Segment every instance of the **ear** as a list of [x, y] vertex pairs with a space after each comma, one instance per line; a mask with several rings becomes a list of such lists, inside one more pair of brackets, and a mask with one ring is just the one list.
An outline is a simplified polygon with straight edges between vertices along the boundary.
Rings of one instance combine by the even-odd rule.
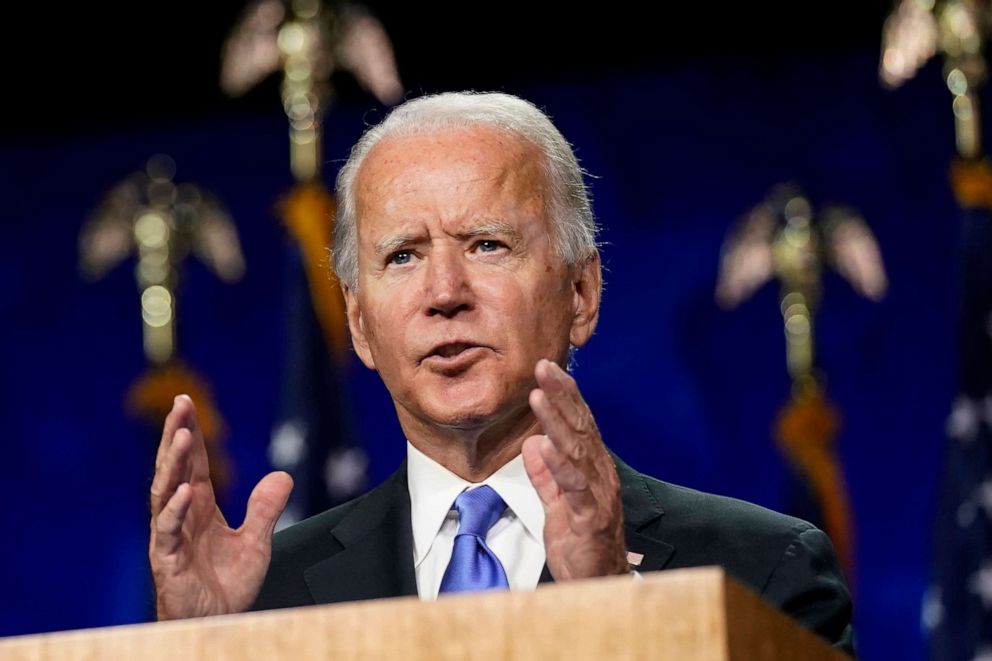
[[347, 317], [351, 336], [354, 349], [364, 365], [370, 369], [375, 369], [375, 365], [366, 335], [362, 313], [358, 297], [348, 286], [342, 284], [342, 292], [345, 300]]
[[593, 250], [584, 260], [574, 266], [572, 276], [573, 298], [573, 319], [569, 337], [571, 345], [577, 347], [583, 346], [593, 334], [598, 321], [601, 293], [602, 281], [600, 257], [597, 250]]

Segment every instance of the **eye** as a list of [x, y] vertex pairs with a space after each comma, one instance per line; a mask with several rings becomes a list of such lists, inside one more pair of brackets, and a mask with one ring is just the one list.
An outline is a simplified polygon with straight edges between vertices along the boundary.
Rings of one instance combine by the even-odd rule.
[[413, 257], [412, 251], [406, 250], [398, 251], [389, 256], [387, 260], [387, 264], [394, 265], [404, 265], [410, 263]]
[[475, 247], [479, 252], [486, 253], [496, 252], [500, 249], [505, 247], [505, 244], [497, 240], [488, 239], [478, 241]]

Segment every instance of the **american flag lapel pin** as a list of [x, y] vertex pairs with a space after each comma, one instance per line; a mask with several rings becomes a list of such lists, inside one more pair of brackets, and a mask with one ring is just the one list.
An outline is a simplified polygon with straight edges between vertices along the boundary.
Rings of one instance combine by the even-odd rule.
[[634, 567], [638, 567], [642, 562], [645, 554], [628, 551], [626, 555], [627, 561], [630, 566]]

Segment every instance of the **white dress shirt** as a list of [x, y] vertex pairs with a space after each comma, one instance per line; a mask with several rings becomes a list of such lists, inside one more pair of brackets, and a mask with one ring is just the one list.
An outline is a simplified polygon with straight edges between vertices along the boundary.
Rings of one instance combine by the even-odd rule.
[[458, 525], [458, 513], [452, 509], [455, 498], [464, 490], [487, 484], [499, 494], [508, 506], [503, 516], [491, 527], [485, 542], [504, 566], [510, 588], [516, 590], [533, 590], [537, 585], [546, 560], [543, 538], [544, 510], [539, 497], [525, 471], [522, 454], [517, 456], [481, 483], [473, 484], [462, 479], [425, 455], [408, 442], [408, 483], [410, 491], [415, 570], [419, 596], [425, 601], [437, 598], [442, 577], [449, 562]]

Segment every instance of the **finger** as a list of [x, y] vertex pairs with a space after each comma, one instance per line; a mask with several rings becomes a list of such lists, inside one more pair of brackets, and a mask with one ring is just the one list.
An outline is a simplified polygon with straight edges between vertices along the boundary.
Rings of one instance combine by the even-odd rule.
[[176, 553], [182, 542], [182, 529], [193, 499], [193, 491], [189, 483], [183, 483], [177, 488], [160, 513], [153, 519], [154, 525], [154, 551], [161, 556], [167, 556]]
[[564, 455], [577, 462], [582, 461], [588, 454], [588, 444], [579, 439], [579, 435], [575, 430], [564, 418], [558, 408], [552, 405], [547, 392], [539, 388], [531, 391], [529, 398], [529, 404], [540, 422], [546, 435], [550, 437], [553, 443]]
[[199, 481], [209, 480], [209, 464], [205, 444], [199, 423], [196, 408], [191, 398], [187, 394], [177, 396], [174, 400], [173, 407], [163, 426], [163, 433], [158, 450], [156, 461], [156, 471], [167, 456], [168, 449], [175, 440], [176, 432], [183, 428], [189, 429], [194, 439], [191, 465], [193, 478]]
[[259, 482], [253, 490], [249, 498], [245, 520], [241, 528], [243, 533], [254, 538], [258, 541], [267, 544], [271, 539], [275, 525], [279, 517], [284, 510], [293, 486], [293, 478], [287, 473], [279, 471], [270, 473]]
[[156, 468], [157, 470], [173, 440], [176, 431], [181, 427], [186, 426], [186, 420], [190, 411], [193, 406], [192, 401], [187, 395], [179, 395], [174, 398], [173, 406], [166, 418], [163, 427], [162, 435], [156, 457]]
[[587, 476], [555, 446], [553, 442], [545, 436], [538, 443], [538, 449], [550, 475], [572, 513], [578, 515], [590, 515], [595, 512], [597, 504]]
[[574, 378], [553, 361], [541, 360], [535, 368], [535, 376], [539, 386], [548, 394], [550, 403], [557, 409], [568, 424], [581, 434], [593, 437], [598, 437], [594, 419], [588, 406], [582, 397]]
[[542, 435], [528, 437], [524, 442], [522, 448], [525, 469], [530, 480], [538, 494], [545, 508], [549, 507], [557, 497], [560, 491], [542, 457], [539, 445], [542, 439], [547, 438]]
[[157, 516], [172, 497], [178, 486], [183, 482], [189, 481], [191, 472], [189, 457], [190, 449], [193, 443], [192, 434], [186, 429], [178, 429], [174, 435], [174, 439], [170, 444], [166, 453], [156, 470], [151, 487], [151, 508], [153, 517]]
[[190, 478], [192, 482], [209, 482], [210, 478], [209, 463], [205, 440], [199, 423], [197, 410], [191, 399], [185, 397], [188, 405], [183, 420], [185, 428], [189, 430], [193, 441], [190, 454], [191, 473]]
[[607, 451], [591, 411], [578, 389], [575, 379], [554, 362], [543, 360], [538, 363], [535, 372], [538, 383], [548, 396], [548, 402], [572, 433], [565, 435], [552, 435], [552, 439], [560, 449], [575, 460], [590, 459], [601, 476], [608, 480], [615, 471], [612, 460]]

